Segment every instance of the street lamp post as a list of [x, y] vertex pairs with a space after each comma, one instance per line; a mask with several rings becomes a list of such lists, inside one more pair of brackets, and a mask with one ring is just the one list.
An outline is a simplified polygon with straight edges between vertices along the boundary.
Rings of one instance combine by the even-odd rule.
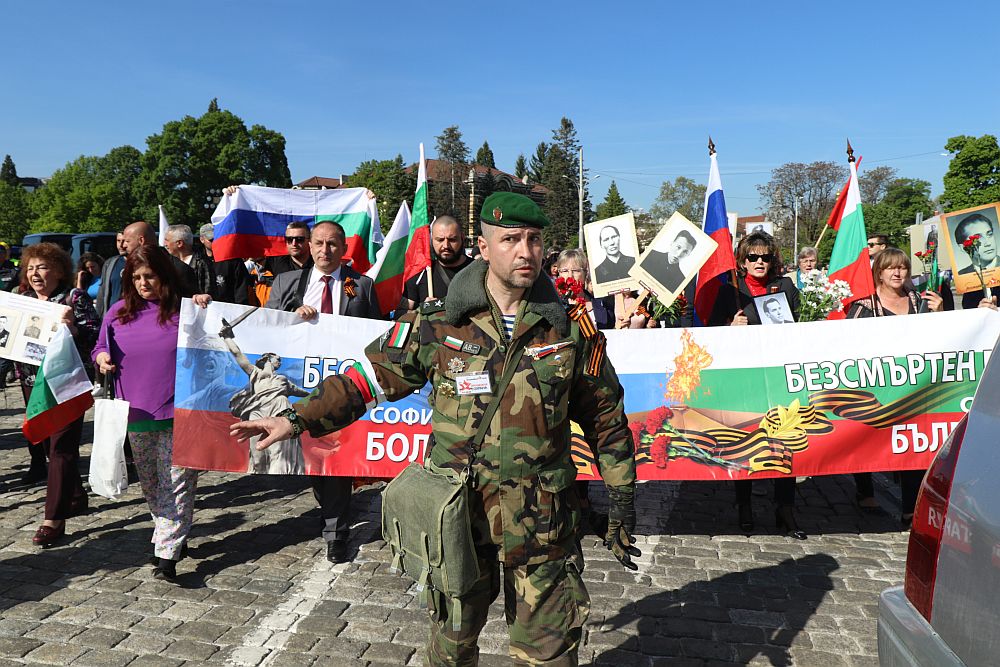
[[797, 261], [799, 247], [798, 242], [798, 224], [799, 206], [801, 198], [801, 195], [796, 195], [794, 199], [794, 230], [793, 235], [794, 257]]
[[584, 214], [584, 180], [583, 157], [582, 145], [579, 150], [579, 183], [578, 188], [579, 210], [578, 239], [578, 248], [583, 250], [584, 246], [583, 234]]

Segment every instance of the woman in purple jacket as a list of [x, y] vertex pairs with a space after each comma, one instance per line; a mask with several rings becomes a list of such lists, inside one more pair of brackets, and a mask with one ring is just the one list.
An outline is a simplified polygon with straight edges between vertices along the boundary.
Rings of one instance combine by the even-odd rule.
[[128, 256], [122, 276], [122, 300], [113, 305], [104, 316], [93, 358], [100, 371], [114, 374], [116, 395], [130, 403], [128, 430], [141, 487], [150, 508], [154, 522], [153, 544], [156, 563], [154, 578], [171, 581], [176, 578], [176, 563], [180, 558], [192, 524], [197, 471], [171, 466], [174, 405], [174, 387], [180, 300], [177, 275], [166, 254], [158, 248], [140, 246]]

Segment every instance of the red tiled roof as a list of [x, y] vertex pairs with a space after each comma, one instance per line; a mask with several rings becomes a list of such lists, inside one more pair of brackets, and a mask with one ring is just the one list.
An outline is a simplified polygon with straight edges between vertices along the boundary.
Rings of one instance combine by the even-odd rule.
[[297, 187], [302, 188], [315, 188], [317, 189], [325, 187], [329, 189], [333, 189], [341, 187], [341, 180], [334, 178], [322, 177], [318, 176], [314, 176], [296, 184]]
[[[437, 159], [426, 159], [427, 171], [427, 176], [429, 181], [435, 181], [439, 182], [450, 181], [451, 177], [451, 166], [449, 162]], [[518, 182], [521, 181], [516, 176], [495, 168], [492, 168], [477, 164], [468, 165], [479, 174], [484, 174], [488, 173], [493, 177], [504, 176]], [[549, 192], [542, 184], [529, 183], [532, 191], [544, 194]], [[407, 173], [412, 172], [418, 168], [415, 163], [406, 168]], [[463, 172], [460, 176], [464, 179], [467, 175], [467, 172]]]

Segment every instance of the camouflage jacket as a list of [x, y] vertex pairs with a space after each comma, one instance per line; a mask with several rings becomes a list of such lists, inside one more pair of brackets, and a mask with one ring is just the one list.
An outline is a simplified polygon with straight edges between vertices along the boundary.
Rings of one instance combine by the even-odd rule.
[[[581, 426], [597, 462], [601, 476], [610, 487], [635, 484], [634, 446], [623, 408], [623, 391], [610, 362], [603, 355], [603, 338], [590, 327], [589, 338], [568, 315], [548, 277], [540, 276], [518, 312], [512, 343], [502, 342], [485, 289], [486, 262], [475, 262], [453, 279], [446, 302], [431, 302], [403, 316], [392, 329], [365, 349], [387, 400], [398, 400], [431, 382], [433, 441], [428, 457], [430, 466], [462, 473], [468, 470], [472, 483], [473, 533], [477, 544], [498, 546], [500, 558], [507, 565], [535, 564], [562, 557], [574, 550], [579, 511], [573, 483], [577, 474], [570, 453], [570, 418]], [[331, 376], [295, 408], [312, 435], [318, 436], [343, 427], [364, 415], [365, 405], [355, 385], [344, 376]], [[463, 395], [457, 391], [458, 376], [485, 371], [495, 388], [516, 344], [526, 347], [478, 452], [473, 453], [471, 443], [493, 393]]]

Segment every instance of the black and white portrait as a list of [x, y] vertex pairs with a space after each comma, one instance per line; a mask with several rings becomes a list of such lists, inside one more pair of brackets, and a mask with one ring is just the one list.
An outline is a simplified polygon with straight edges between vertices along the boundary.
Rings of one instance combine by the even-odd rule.
[[604, 296], [610, 293], [632, 289], [637, 285], [628, 272], [635, 264], [638, 252], [633, 213], [591, 223], [584, 227], [584, 233], [588, 258], [591, 269], [591, 280], [595, 296]]
[[40, 339], [41, 334], [42, 318], [37, 315], [31, 315], [24, 329], [23, 333], [26, 338]]
[[755, 297], [754, 302], [761, 324], [765, 325], [794, 323], [794, 318], [785, 293], [781, 292]]
[[15, 338], [14, 334], [20, 322], [20, 314], [17, 310], [0, 309], [0, 353], [8, 351], [13, 346]]
[[631, 271], [643, 287], [651, 290], [662, 303], [666, 304], [673, 301], [697, 272], [717, 247], [717, 243], [679, 213], [675, 213], [665, 224], [641, 257], [637, 266]]

